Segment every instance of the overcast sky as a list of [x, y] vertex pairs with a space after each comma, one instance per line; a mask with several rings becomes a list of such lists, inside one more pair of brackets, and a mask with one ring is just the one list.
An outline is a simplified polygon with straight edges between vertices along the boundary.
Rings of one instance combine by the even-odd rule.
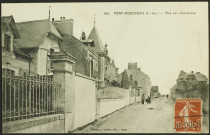
[[[164, 94], [169, 93], [170, 88], [176, 83], [176, 79], [181, 69], [187, 72], [200, 72], [204, 74], [208, 77], [208, 15], [208, 2], [196, 2], [192, 3], [186, 2], [179, 2], [170, 3], [166, 2], [160, 3], [149, 2], [147, 3], [35, 3], [23, 4], [25, 3], [14, 4], [2, 4], [2, 16], [14, 15], [13, 16], [16, 22], [46, 19], [48, 18], [48, 7], [51, 6], [51, 16], [57, 20], [63, 15], [67, 19], [72, 18], [74, 21], [74, 36], [80, 38], [82, 30], [88, 35], [93, 27], [94, 15], [96, 15], [96, 27], [98, 30], [102, 40], [103, 44], [108, 43], [109, 54], [115, 61], [116, 66], [119, 67], [119, 71], [121, 72], [127, 68], [128, 62], [136, 62], [143, 72], [150, 76], [153, 85], [158, 85], [161, 93]], [[160, 13], [157, 15], [115, 15], [114, 12], [138, 12], [151, 12]], [[195, 12], [195, 14], [186, 15], [182, 14], [170, 15], [164, 13], [167, 12]], [[104, 15], [104, 12], [109, 12], [109, 15]]]

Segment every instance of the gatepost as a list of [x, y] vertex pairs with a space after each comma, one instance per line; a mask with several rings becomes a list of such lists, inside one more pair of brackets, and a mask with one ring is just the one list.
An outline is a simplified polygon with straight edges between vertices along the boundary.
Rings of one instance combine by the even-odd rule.
[[61, 83], [61, 88], [58, 94], [58, 98], [56, 98], [57, 102], [56, 100], [57, 105], [54, 106], [56, 107], [60, 106], [59, 107], [64, 114], [64, 132], [67, 133], [70, 131], [74, 130], [74, 113], [75, 95], [75, 74], [72, 69], [76, 59], [72, 56], [65, 54], [61, 52], [54, 52], [49, 56], [53, 64], [53, 77], [55, 82], [57, 82]]

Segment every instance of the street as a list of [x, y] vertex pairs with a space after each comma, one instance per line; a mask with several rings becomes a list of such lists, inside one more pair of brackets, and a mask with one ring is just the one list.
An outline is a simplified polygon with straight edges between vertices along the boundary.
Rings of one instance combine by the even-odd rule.
[[157, 98], [152, 98], [152, 103], [150, 104], [144, 104], [139, 103], [128, 106], [120, 110], [113, 113], [106, 117], [100, 119], [96, 122], [80, 130], [75, 131], [74, 133], [173, 133], [174, 116], [173, 109], [173, 104], [165, 97], [161, 97]]

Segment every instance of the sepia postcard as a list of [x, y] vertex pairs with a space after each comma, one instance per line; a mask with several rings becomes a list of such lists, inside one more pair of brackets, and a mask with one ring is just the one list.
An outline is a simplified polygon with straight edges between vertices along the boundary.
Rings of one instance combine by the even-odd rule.
[[2, 116], [2, 133], [209, 133], [209, 39], [208, 2], [54, 2], [49, 3], [1, 3], [1, 34], [2, 80], [1, 96]]

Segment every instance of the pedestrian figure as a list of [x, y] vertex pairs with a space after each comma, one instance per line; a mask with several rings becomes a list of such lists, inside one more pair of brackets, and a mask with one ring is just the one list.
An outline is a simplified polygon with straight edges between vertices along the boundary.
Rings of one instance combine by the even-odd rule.
[[167, 97], [168, 99], [168, 95], [167, 93]]
[[147, 104], [150, 104], [151, 102], [151, 100], [149, 96], [148, 97], [146, 100]]
[[144, 93], [141, 98], [142, 102], [143, 105], [144, 103], [145, 98]]

